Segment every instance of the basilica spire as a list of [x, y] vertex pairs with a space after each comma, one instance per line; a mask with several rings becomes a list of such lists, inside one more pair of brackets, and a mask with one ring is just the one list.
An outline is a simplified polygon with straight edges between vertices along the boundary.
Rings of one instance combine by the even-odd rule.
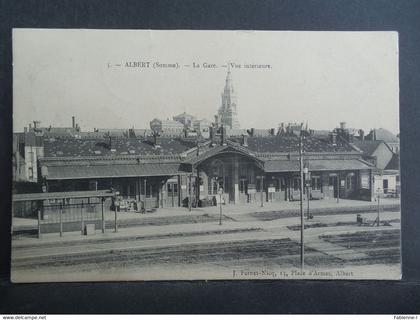
[[228, 65], [228, 69], [226, 77], [225, 85], [224, 90], [222, 93], [222, 103], [218, 111], [218, 119], [220, 119], [220, 123], [226, 127], [232, 129], [239, 129], [240, 127], [237, 114], [237, 98], [234, 89], [232, 80], [232, 76], [229, 64]]
[[225, 86], [224, 90], [225, 92], [229, 91], [233, 93], [234, 89], [233, 87], [231, 73], [229, 63], [228, 65], [228, 70], [226, 78]]

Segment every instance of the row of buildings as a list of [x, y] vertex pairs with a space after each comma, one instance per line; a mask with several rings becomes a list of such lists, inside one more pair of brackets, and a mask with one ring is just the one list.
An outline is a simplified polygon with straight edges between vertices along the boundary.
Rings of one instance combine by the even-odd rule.
[[96, 129], [92, 132], [82, 132], [73, 117], [71, 128], [40, 127], [39, 122], [19, 133], [14, 133], [13, 150], [13, 164], [15, 193], [36, 192], [57, 192], [116, 189], [124, 199], [143, 202], [152, 208], [181, 206], [189, 203], [204, 206], [213, 204], [219, 200], [218, 193], [222, 191], [224, 202], [234, 204], [261, 201], [278, 202], [300, 200], [300, 178], [299, 163], [300, 151], [303, 151], [304, 165], [308, 170], [305, 179], [309, 186], [304, 193], [313, 199], [332, 198], [336, 197], [371, 201], [377, 192], [395, 195], [399, 193], [399, 141], [389, 131], [382, 129], [372, 130], [366, 137], [362, 130], [353, 130], [346, 128], [345, 123], [330, 131], [311, 130], [302, 124], [282, 124], [276, 129], [240, 129], [237, 114], [236, 96], [229, 71], [222, 97], [222, 105], [214, 121], [206, 123], [184, 113], [167, 121], [155, 119], [150, 122], [150, 129], [108, 130]]

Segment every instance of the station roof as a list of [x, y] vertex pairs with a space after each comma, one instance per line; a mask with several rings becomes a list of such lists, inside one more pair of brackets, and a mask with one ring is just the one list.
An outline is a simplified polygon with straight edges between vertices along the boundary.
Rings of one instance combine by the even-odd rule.
[[155, 176], [172, 176], [180, 173], [180, 163], [143, 163], [141, 164], [121, 164], [99, 165], [82, 166], [78, 165], [54, 166], [48, 167], [48, 171], [47, 180], [89, 179], [90, 178], [105, 178], [128, 177]]
[[368, 140], [357, 140], [353, 142], [354, 145], [362, 151], [365, 155], [369, 155], [369, 156], [373, 154], [379, 146], [379, 145], [384, 144], [384, 142], [380, 140], [376, 140], [372, 141]]
[[202, 162], [216, 155], [226, 152], [231, 152], [240, 154], [249, 157], [253, 159], [259, 163], [263, 161], [258, 158], [246, 148], [242, 146], [232, 144], [232, 143], [228, 141], [229, 142], [225, 145], [221, 146], [216, 146], [210, 149], [206, 152], [201, 154], [198, 156], [184, 161], [184, 164], [185, 163], [193, 165], [197, 165]]
[[[309, 171], [330, 171], [353, 170], [357, 170], [370, 169], [374, 168], [374, 166], [363, 161], [355, 159], [351, 159], [347, 160], [309, 160], [308, 165]], [[264, 163], [264, 170], [267, 172], [295, 172], [300, 170], [300, 166], [299, 161], [295, 160], [287, 161], [289, 160], [269, 160]]]
[[40, 193], [18, 194], [14, 194], [12, 200], [13, 202], [24, 201], [31, 201], [55, 199], [71, 199], [82, 198], [105, 197], [109, 197], [113, 196], [112, 190], [99, 190], [97, 191], [83, 191], [61, 192], [52, 192]]
[[[249, 137], [247, 142], [248, 144], [247, 148], [252, 152], [265, 153], [279, 152], [288, 153], [295, 153], [299, 152], [299, 137], [292, 134], [286, 135], [279, 135], [264, 137]], [[326, 138], [311, 136], [305, 138], [303, 145], [304, 152], [320, 152], [318, 153], [327, 152], [329, 153], [334, 152], [356, 152], [356, 150], [346, 142], [337, 137], [336, 144], [334, 145]]]
[[44, 153], [45, 157], [74, 157], [97, 156], [128, 155], [170, 155], [179, 154], [195, 146], [195, 144], [189, 141], [185, 141], [181, 139], [161, 137], [158, 138], [158, 147], [154, 146], [152, 138], [143, 139], [141, 138], [119, 138], [113, 137], [110, 144], [108, 139], [78, 139], [70, 138], [44, 139]]

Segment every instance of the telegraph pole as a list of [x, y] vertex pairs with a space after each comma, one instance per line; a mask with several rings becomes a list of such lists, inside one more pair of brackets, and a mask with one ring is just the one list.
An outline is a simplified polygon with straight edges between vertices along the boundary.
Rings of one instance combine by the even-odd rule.
[[377, 225], [379, 228], [380, 224], [380, 190], [378, 187], [377, 200], [378, 205], [377, 208]]
[[306, 186], [307, 194], [307, 219], [311, 219], [312, 218], [310, 212], [310, 191], [309, 182], [307, 182], [307, 188]]
[[192, 209], [192, 172], [189, 176], [189, 202], [188, 200], [189, 210], [191, 213]]
[[337, 203], [339, 203], [340, 193], [340, 174], [341, 173], [337, 172]]
[[222, 225], [222, 198], [223, 190], [221, 187], [218, 191], [219, 197], [219, 202], [220, 212], [219, 221], [219, 225]]
[[303, 188], [304, 184], [303, 167], [303, 135], [301, 130], [300, 134], [299, 147], [299, 151], [300, 173], [300, 203], [301, 225], [301, 268], [303, 271], [304, 267], [304, 218], [303, 197]]
[[117, 191], [115, 191], [114, 198], [115, 199], [114, 202], [114, 232], [116, 233], [118, 232], [117, 217]]

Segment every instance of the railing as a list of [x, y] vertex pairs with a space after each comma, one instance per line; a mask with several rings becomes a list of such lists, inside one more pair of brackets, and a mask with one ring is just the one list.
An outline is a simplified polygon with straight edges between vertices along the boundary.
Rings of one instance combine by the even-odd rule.
[[101, 211], [97, 209], [101, 206], [100, 202], [95, 203], [82, 204], [77, 204], [61, 205], [63, 204], [51, 205], [45, 206], [41, 218], [41, 224], [55, 223], [59, 223], [61, 218], [61, 222], [66, 222], [89, 221], [101, 219]]

